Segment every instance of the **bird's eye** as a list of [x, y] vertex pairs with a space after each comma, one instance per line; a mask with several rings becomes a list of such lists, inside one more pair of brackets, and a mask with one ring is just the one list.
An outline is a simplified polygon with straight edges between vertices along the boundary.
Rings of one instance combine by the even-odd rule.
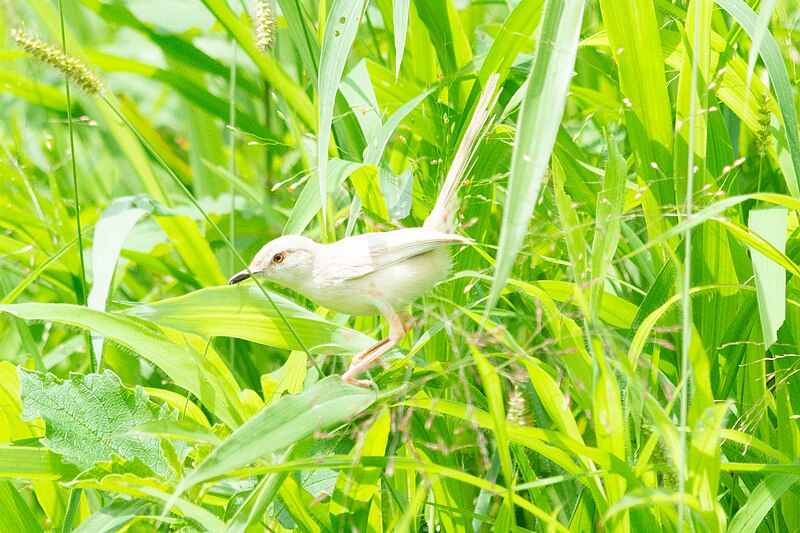
[[278, 264], [283, 262], [285, 258], [285, 254], [281, 252], [274, 255], [272, 259], [273, 263]]

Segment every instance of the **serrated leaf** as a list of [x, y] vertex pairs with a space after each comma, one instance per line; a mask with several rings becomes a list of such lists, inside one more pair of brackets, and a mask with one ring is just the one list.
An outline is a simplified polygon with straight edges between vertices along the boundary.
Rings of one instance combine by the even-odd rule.
[[130, 461], [141, 461], [141, 473], [146, 476], [154, 472], [166, 479], [176, 476], [160, 449], [160, 440], [146, 435], [124, 435], [136, 426], [146, 422], [175, 418], [176, 414], [164, 406], [160, 407], [150, 401], [144, 390], [139, 387], [132, 389], [124, 387], [118, 377], [108, 369], [102, 374], [74, 375], [68, 380], [61, 380], [50, 374], [44, 374], [19, 368], [20, 390], [24, 410], [21, 417], [27, 420], [38, 416], [45, 420], [46, 430], [42, 443], [52, 451], [62, 454], [67, 461], [85, 469], [101, 461], [111, 461], [115, 455]]

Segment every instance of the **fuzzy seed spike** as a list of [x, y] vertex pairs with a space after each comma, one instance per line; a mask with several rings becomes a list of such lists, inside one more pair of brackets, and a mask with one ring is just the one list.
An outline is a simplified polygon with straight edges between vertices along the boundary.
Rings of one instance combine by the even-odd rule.
[[86, 93], [93, 96], [101, 94], [104, 88], [103, 82], [87, 65], [75, 58], [66, 54], [58, 48], [28, 34], [22, 30], [12, 29], [11, 34], [18, 46], [23, 50], [42, 63], [62, 73], [65, 78], [80, 87]]

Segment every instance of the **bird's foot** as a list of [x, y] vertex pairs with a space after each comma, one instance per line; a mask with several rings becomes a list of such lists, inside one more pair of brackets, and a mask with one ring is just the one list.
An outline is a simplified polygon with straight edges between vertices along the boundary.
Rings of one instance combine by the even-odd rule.
[[350, 384], [354, 385], [368, 388], [373, 386], [375, 384], [371, 380], [367, 379], [357, 379], [350, 377], [343, 377], [344, 381]]

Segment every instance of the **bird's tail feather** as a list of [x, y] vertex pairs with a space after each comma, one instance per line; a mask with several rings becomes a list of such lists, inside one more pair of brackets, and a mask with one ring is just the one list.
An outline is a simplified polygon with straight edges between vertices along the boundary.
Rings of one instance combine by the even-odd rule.
[[490, 116], [498, 97], [496, 90], [499, 77], [498, 73], [493, 73], [488, 79], [456, 153], [436, 202], [430, 214], [422, 226], [427, 229], [450, 233], [454, 231], [456, 216], [459, 205], [458, 191], [467, 173], [468, 167], [474, 155], [480, 141], [488, 130], [491, 124]]

